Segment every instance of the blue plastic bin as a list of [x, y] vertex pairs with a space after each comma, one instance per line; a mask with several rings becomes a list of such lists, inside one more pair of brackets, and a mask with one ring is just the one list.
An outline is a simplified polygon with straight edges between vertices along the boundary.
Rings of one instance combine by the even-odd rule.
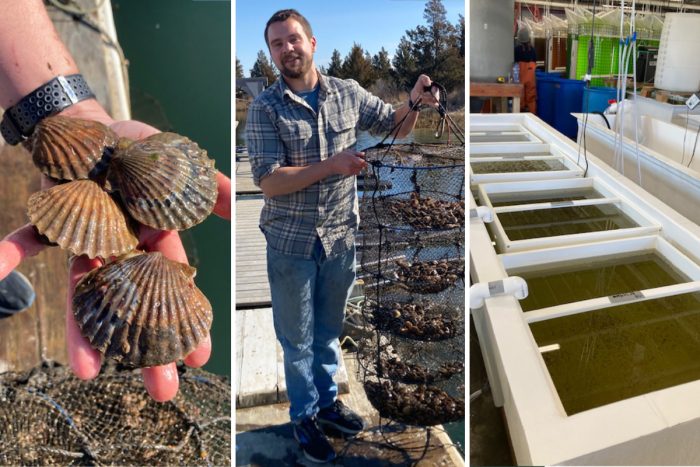
[[617, 98], [617, 92], [616, 88], [604, 87], [592, 87], [589, 89], [584, 89], [583, 94], [582, 107], [583, 111], [589, 112], [603, 112], [609, 106], [608, 101]]
[[584, 86], [584, 81], [567, 79], [560, 79], [554, 82], [554, 100], [552, 103], [554, 106], [554, 127], [559, 131], [572, 139], [576, 139], [578, 127], [576, 118], [570, 115], [571, 112], [578, 113], [582, 112], [582, 106]]
[[554, 84], [556, 81], [561, 79], [561, 72], [547, 73], [543, 71], [535, 70], [535, 77], [537, 88], [537, 116], [551, 125], [554, 125]]

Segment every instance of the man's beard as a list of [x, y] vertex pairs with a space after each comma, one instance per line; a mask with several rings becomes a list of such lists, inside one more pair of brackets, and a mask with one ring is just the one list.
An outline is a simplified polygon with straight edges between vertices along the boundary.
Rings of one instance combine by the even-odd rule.
[[[296, 54], [291, 54], [283, 58], [281, 65], [280, 71], [282, 75], [288, 78], [293, 79], [297, 79], [301, 77], [308, 72], [311, 66], [311, 61], [306, 59], [303, 55], [294, 53]], [[294, 70], [287, 67], [286, 64], [289, 58], [298, 58], [300, 61], [300, 65], [298, 69]]]

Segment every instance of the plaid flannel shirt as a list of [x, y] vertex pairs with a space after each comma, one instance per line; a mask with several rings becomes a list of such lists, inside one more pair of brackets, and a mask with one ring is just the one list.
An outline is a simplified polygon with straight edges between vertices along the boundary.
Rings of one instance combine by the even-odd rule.
[[[362, 88], [354, 80], [343, 80], [319, 74], [320, 85], [317, 114], [303, 99], [292, 92], [281, 78], [257, 97], [249, 109], [246, 125], [246, 139], [255, 184], [259, 187], [261, 179], [271, 174], [279, 167], [311, 165], [355, 146], [357, 129], [378, 133], [391, 131], [394, 115], [393, 108]], [[260, 226], [270, 247], [280, 253], [306, 258], [312, 257], [314, 242], [319, 238], [328, 257], [347, 251], [353, 245], [358, 223], [357, 193], [354, 176], [332, 175], [297, 192], [265, 199], [260, 221]]]

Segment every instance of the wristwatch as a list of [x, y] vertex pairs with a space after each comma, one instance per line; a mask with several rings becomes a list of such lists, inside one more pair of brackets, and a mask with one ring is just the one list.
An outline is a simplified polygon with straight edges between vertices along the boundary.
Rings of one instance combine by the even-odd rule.
[[31, 135], [37, 123], [44, 118], [55, 114], [83, 100], [96, 97], [80, 73], [67, 76], [59, 75], [36, 89], [23, 98], [15, 105], [6, 110], [0, 123], [0, 132], [9, 145], [16, 145]]

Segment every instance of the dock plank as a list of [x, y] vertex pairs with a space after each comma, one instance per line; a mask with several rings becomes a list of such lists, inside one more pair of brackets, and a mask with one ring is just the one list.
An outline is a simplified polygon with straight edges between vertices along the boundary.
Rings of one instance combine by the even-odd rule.
[[[406, 427], [399, 425], [381, 426], [378, 414], [367, 399], [362, 382], [358, 376], [358, 366], [354, 356], [346, 356], [345, 363], [349, 376], [350, 393], [340, 397], [346, 404], [362, 416], [367, 423], [367, 429], [356, 437], [348, 440], [334, 437], [329, 438], [340, 457], [335, 464], [349, 466], [393, 465], [448, 466], [460, 467], [465, 465], [464, 459], [440, 425], [429, 429], [417, 427]], [[263, 465], [316, 465], [305, 459], [293, 437], [288, 415], [289, 403], [279, 403], [270, 405], [246, 408], [236, 407], [236, 466]]]
[[[32, 258], [27, 258], [18, 269], [28, 277], [36, 291], [36, 302], [27, 310], [19, 314], [0, 320], [0, 372], [9, 370], [18, 371], [26, 370], [37, 365], [44, 359], [67, 363], [67, 354], [65, 348], [65, 322], [66, 296], [68, 284], [67, 270], [68, 254], [57, 248], [49, 248]], [[115, 118], [124, 119], [129, 117], [128, 95], [124, 79], [122, 64], [114, 50], [103, 42], [98, 33], [49, 6], [48, 10], [60, 37], [67, 46], [100, 102]], [[32, 164], [30, 154], [21, 146], [8, 146], [0, 137], [0, 158], [3, 162], [3, 169], [0, 173], [0, 204], [3, 208], [0, 212], [0, 238], [28, 222], [26, 206], [29, 196], [40, 189], [40, 174]], [[106, 0], [91, 19], [109, 34], [115, 34], [111, 11], [111, 2]], [[98, 0], [79, 0], [79, 6], [90, 8], [97, 5]], [[3, 112], [0, 108], [0, 119]]]
[[253, 309], [251, 310], [237, 310], [237, 316], [243, 315], [242, 319], [245, 324], [245, 329], [242, 340], [236, 344], [243, 355], [239, 377], [240, 385], [237, 397], [237, 406], [247, 407], [278, 402], [278, 357], [276, 345], [276, 340], [272, 323], [272, 309]]
[[239, 161], [237, 155], [236, 170], [236, 194], [257, 194], [261, 193], [261, 189], [254, 185], [250, 163], [246, 157]]
[[266, 244], [264, 236], [258, 227], [260, 214], [264, 203], [263, 198], [247, 198], [237, 197], [236, 206], [236, 308], [243, 308], [262, 305], [268, 305], [272, 302], [267, 277]]
[[[240, 360], [237, 364], [239, 369], [237, 395], [237, 407], [251, 407], [288, 401], [282, 349], [275, 335], [271, 308], [236, 310], [237, 325], [239, 329], [235, 343], [237, 358], [240, 354]], [[349, 391], [348, 375], [344, 360], [342, 358], [335, 378], [340, 394], [345, 394]]]

